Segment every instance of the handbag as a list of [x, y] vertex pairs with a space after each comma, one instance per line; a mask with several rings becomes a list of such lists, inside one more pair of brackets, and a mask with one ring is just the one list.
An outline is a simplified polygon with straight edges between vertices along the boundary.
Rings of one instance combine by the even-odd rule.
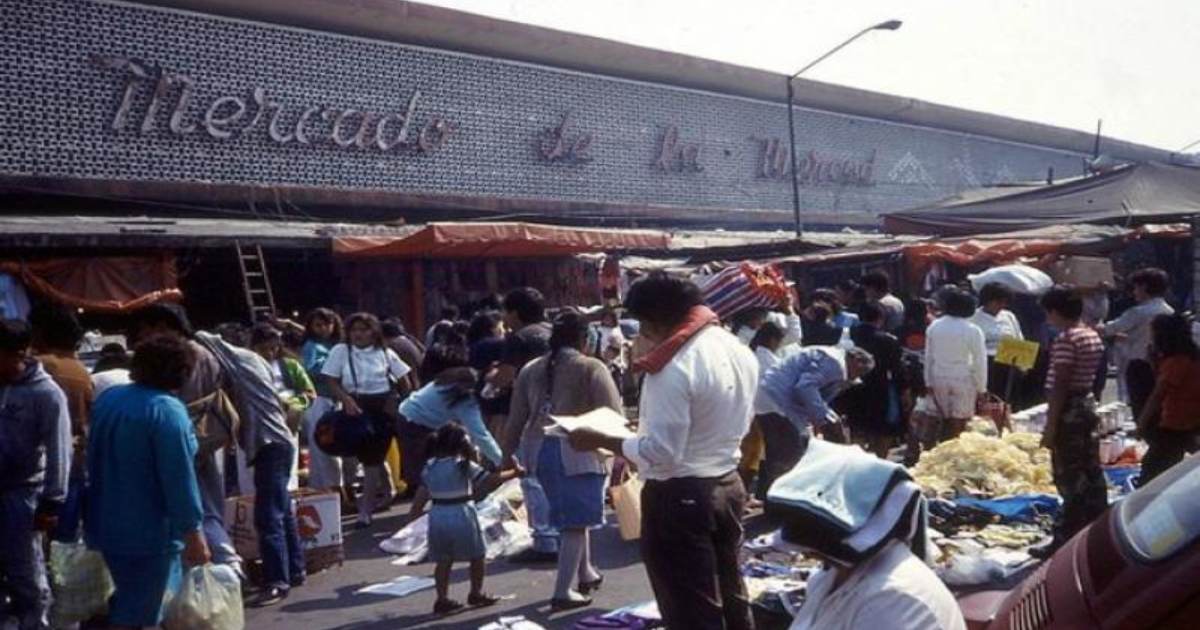
[[203, 456], [235, 443], [241, 424], [240, 416], [233, 402], [223, 389], [218, 389], [187, 404], [186, 407], [195, 430], [198, 442], [198, 455]]
[[642, 514], [641, 497], [643, 482], [637, 475], [626, 467], [622, 481], [609, 489], [614, 510], [617, 517], [621, 538], [627, 541], [639, 539], [641, 532], [641, 518]]
[[334, 457], [356, 457], [366, 443], [375, 437], [373, 423], [365, 421], [364, 416], [350, 416], [338, 408], [326, 413], [319, 419], [313, 432], [314, 443], [325, 453]]

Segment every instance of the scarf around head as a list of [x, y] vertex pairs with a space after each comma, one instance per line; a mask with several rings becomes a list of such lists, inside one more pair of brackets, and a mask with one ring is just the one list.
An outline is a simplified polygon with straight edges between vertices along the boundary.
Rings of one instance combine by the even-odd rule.
[[694, 336], [709, 325], [719, 324], [720, 319], [711, 309], [703, 305], [691, 307], [683, 322], [678, 325], [667, 338], [634, 363], [635, 369], [651, 374], [658, 373], [670, 362], [678, 351]]

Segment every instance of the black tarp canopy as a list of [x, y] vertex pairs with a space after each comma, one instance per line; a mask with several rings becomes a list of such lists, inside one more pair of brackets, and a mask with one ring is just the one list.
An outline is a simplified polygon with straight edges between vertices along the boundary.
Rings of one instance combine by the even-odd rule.
[[1179, 221], [1200, 214], [1200, 169], [1159, 163], [1146, 163], [1124, 166], [1096, 176], [1036, 187], [1019, 187], [1017, 192], [1005, 193], [1002, 188], [973, 191], [928, 206], [883, 215], [884, 231], [896, 234], [964, 235], [1018, 231], [1057, 225], [1087, 223], [1130, 225]]

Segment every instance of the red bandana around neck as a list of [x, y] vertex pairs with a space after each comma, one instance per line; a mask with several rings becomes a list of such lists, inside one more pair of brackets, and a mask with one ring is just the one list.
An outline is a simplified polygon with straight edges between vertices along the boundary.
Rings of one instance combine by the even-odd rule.
[[708, 306], [700, 305], [691, 308], [683, 322], [675, 328], [668, 338], [661, 342], [649, 352], [634, 363], [636, 369], [652, 374], [657, 373], [665, 367], [682, 347], [696, 334], [709, 325], [719, 324], [719, 317]]

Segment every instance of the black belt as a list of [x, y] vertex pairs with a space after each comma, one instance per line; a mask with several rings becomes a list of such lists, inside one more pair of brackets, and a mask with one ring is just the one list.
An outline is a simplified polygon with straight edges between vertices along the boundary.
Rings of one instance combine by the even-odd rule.
[[647, 479], [644, 483], [658, 485], [676, 482], [680, 483], [693, 482], [714, 482], [718, 483], [731, 481], [734, 479], [741, 479], [736, 468], [729, 472], [721, 475], [708, 477], [676, 477], [660, 480]]
[[472, 500], [472, 496], [462, 496], [464, 497], [448, 498], [431, 498], [433, 505], [455, 505], [467, 503]]

